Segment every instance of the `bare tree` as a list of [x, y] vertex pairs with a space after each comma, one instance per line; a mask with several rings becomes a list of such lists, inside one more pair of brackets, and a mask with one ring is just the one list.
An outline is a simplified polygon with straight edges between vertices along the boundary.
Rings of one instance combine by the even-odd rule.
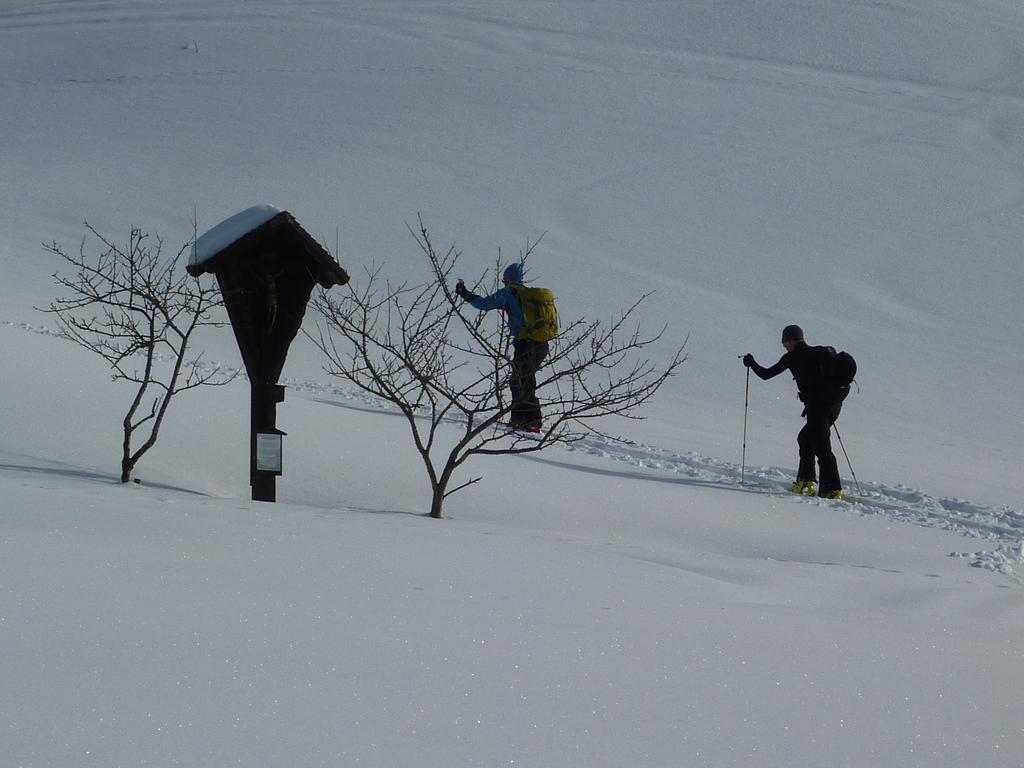
[[[113, 370], [113, 381], [122, 380], [136, 384], [133, 398], [123, 420], [121, 483], [126, 483], [139, 460], [155, 443], [172, 398], [178, 393], [204, 385], [225, 385], [238, 372], [200, 366], [200, 356], [186, 362], [189, 343], [197, 327], [220, 324], [211, 318], [211, 311], [221, 304], [217, 287], [201, 285], [174, 267], [191, 243], [185, 244], [174, 258], [163, 257], [163, 240], [132, 227], [126, 244], [116, 245], [86, 222], [87, 233], [76, 253], [66, 251], [55, 242], [43, 245], [43, 249], [64, 259], [71, 266], [71, 276], [54, 273], [54, 281], [69, 294], [56, 300], [43, 310], [55, 315], [66, 337], [106, 360]], [[98, 243], [99, 255], [89, 255], [86, 248], [91, 235]], [[144, 431], [142, 443], [134, 446], [139, 429]]]
[[[470, 456], [537, 452], [557, 444], [569, 444], [599, 433], [593, 422], [611, 415], [637, 419], [636, 409], [649, 400], [685, 360], [685, 341], [668, 360], [658, 365], [644, 355], [666, 330], [647, 337], [631, 325], [644, 296], [608, 322], [575, 320], [562, 329], [538, 375], [538, 392], [545, 415], [544, 430], [534, 437], [500, 430], [500, 422], [512, 409], [504, 387], [511, 371], [510, 339], [501, 318], [488, 318], [453, 295], [453, 276], [460, 255], [453, 246], [443, 254], [436, 252], [421, 219], [418, 232], [409, 228], [430, 266], [429, 278], [421, 284], [393, 284], [384, 279], [380, 268], [368, 269], [361, 290], [350, 283], [348, 294], [338, 300], [321, 290], [313, 304], [323, 319], [313, 340], [326, 356], [325, 371], [397, 406], [407, 420], [433, 490], [430, 516], [440, 518], [446, 497], [482, 479], [477, 477], [450, 488], [454, 474]], [[452, 432], [440, 429], [446, 423], [459, 426], [455, 443], [441, 444]], [[537, 245], [534, 241], [519, 256], [524, 262]]]

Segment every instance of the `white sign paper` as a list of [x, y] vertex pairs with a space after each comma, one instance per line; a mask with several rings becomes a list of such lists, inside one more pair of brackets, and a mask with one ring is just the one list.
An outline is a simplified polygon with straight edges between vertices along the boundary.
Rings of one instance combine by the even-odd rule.
[[256, 433], [256, 471], [282, 473], [282, 435], [273, 433]]

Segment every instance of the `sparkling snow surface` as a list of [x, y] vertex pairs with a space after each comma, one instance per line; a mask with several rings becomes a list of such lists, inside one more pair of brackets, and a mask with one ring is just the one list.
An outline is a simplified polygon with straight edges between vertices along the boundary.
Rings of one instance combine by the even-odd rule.
[[[899, 3], [684, 0], [603, 0], [315, 2], [82, 0], [74, 3], [0, 2], [0, 269], [0, 766], [378, 767], [929, 768], [1019, 766], [1024, 752], [1024, 521], [1020, 291], [1024, 281], [1024, 6], [1008, 0], [908, 0]], [[556, 289], [563, 319], [606, 318], [652, 290], [639, 315], [645, 329], [669, 328], [650, 354], [661, 360], [689, 334], [689, 360], [644, 412], [648, 420], [601, 425], [630, 443], [593, 438], [570, 450], [466, 463], [459, 477], [483, 479], [448, 499], [446, 520], [427, 520], [427, 480], [402, 416], [329, 377], [303, 333], [291, 345], [277, 423], [287, 434], [276, 506], [248, 500], [249, 388], [246, 381], [186, 393], [173, 403], [155, 449], [138, 464], [139, 484], [119, 485], [120, 423], [132, 394], [99, 359], [59, 336], [46, 314], [62, 264], [38, 247], [53, 240], [77, 253], [85, 220], [118, 243], [137, 225], [176, 248], [209, 229], [197, 254], [211, 254], [277, 212], [257, 200], [276, 200], [333, 250], [359, 290], [374, 267], [395, 284], [421, 282], [428, 272], [407, 228], [421, 213], [439, 248], [456, 243], [467, 280], [515, 257], [526, 242], [545, 236], [528, 265], [531, 282]], [[751, 381], [746, 415], [743, 352], [773, 364], [784, 325], [856, 355], [860, 381], [838, 424], [859, 483], [839, 450], [847, 503], [789, 496], [801, 409], [790, 377]], [[199, 366], [239, 366], [233, 333], [221, 327], [195, 338]], [[212, 225], [239, 210], [238, 226]], [[459, 434], [443, 428], [441, 451]]]

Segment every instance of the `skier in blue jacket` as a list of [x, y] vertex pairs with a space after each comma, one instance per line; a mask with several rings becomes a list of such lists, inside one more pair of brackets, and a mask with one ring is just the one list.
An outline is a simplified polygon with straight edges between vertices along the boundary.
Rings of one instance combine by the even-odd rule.
[[539, 433], [542, 426], [542, 413], [536, 393], [536, 374], [549, 351], [549, 342], [536, 341], [523, 337], [525, 330], [525, 317], [516, 290], [522, 287], [524, 275], [522, 265], [514, 262], [504, 269], [502, 277], [504, 287], [490, 296], [482, 297], [470, 292], [461, 280], [456, 285], [455, 294], [483, 312], [501, 308], [506, 314], [510, 334], [513, 339], [514, 352], [509, 383], [512, 403], [509, 427], [514, 430]]

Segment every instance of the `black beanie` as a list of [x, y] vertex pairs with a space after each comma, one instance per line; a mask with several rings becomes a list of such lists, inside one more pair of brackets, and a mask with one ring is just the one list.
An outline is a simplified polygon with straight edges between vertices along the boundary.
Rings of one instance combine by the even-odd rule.
[[787, 325], [782, 332], [782, 342], [793, 341], [804, 341], [804, 335], [802, 329], [797, 325]]

